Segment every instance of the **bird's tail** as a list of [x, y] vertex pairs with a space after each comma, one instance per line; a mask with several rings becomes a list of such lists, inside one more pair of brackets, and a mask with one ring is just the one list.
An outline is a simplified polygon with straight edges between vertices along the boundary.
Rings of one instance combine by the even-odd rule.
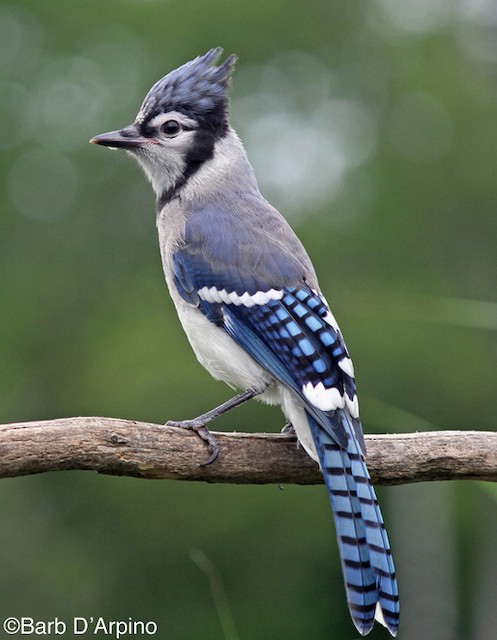
[[[375, 619], [388, 628], [394, 637], [398, 630], [399, 606], [396, 577], [388, 539], [380, 510], [364, 459], [355, 439], [349, 429], [349, 444], [346, 450], [341, 448], [311, 415], [307, 414], [309, 423], [332, 506], [349, 609], [353, 621], [360, 634], [365, 635], [372, 629]], [[334, 415], [341, 414], [341, 419], [348, 420], [345, 412], [338, 412]]]

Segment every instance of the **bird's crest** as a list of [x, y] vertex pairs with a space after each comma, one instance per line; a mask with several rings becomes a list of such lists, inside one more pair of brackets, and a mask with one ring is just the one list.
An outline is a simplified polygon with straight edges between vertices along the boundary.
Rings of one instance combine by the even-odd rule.
[[227, 92], [231, 75], [238, 57], [231, 55], [219, 66], [215, 65], [222, 53], [222, 48], [217, 47], [175, 69], [155, 83], [145, 98], [135, 121], [142, 124], [159, 114], [174, 110], [182, 112], [197, 119], [208, 122], [215, 128], [226, 121], [227, 113]]

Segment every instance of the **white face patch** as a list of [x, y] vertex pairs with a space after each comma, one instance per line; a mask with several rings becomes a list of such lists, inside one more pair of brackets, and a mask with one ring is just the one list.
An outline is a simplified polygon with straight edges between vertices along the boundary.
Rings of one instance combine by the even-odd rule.
[[338, 361], [338, 365], [350, 378], [354, 378], [354, 369], [353, 364], [351, 359], [347, 357], [345, 357]]
[[345, 399], [335, 387], [326, 389], [321, 381], [315, 387], [310, 381], [302, 387], [303, 394], [315, 407], [323, 411], [332, 411], [340, 408], [344, 408], [345, 404]]
[[225, 288], [220, 290], [214, 287], [203, 287], [197, 292], [200, 298], [205, 301], [211, 303], [215, 303], [234, 304], [236, 307], [242, 305], [246, 307], [251, 307], [255, 305], [264, 305], [273, 300], [278, 300], [283, 297], [284, 292], [280, 290], [271, 289], [265, 292], [259, 291], [253, 294], [245, 293], [240, 296], [235, 292], [228, 293]]

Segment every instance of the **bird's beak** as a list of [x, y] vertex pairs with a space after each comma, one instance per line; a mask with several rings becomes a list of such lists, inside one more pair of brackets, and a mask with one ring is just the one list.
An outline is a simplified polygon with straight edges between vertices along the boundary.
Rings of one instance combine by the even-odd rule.
[[148, 138], [142, 136], [135, 125], [131, 125], [120, 130], [100, 134], [92, 138], [89, 142], [95, 144], [106, 146], [112, 148], [119, 148], [131, 150], [142, 147], [152, 142], [152, 139]]

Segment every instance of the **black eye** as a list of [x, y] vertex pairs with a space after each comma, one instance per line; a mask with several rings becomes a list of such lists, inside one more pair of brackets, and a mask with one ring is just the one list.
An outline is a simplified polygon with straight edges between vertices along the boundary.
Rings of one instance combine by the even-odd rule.
[[171, 119], [172, 120], [167, 120], [161, 127], [162, 132], [166, 134], [171, 136], [177, 134], [181, 129], [181, 127], [179, 123], [175, 120]]

